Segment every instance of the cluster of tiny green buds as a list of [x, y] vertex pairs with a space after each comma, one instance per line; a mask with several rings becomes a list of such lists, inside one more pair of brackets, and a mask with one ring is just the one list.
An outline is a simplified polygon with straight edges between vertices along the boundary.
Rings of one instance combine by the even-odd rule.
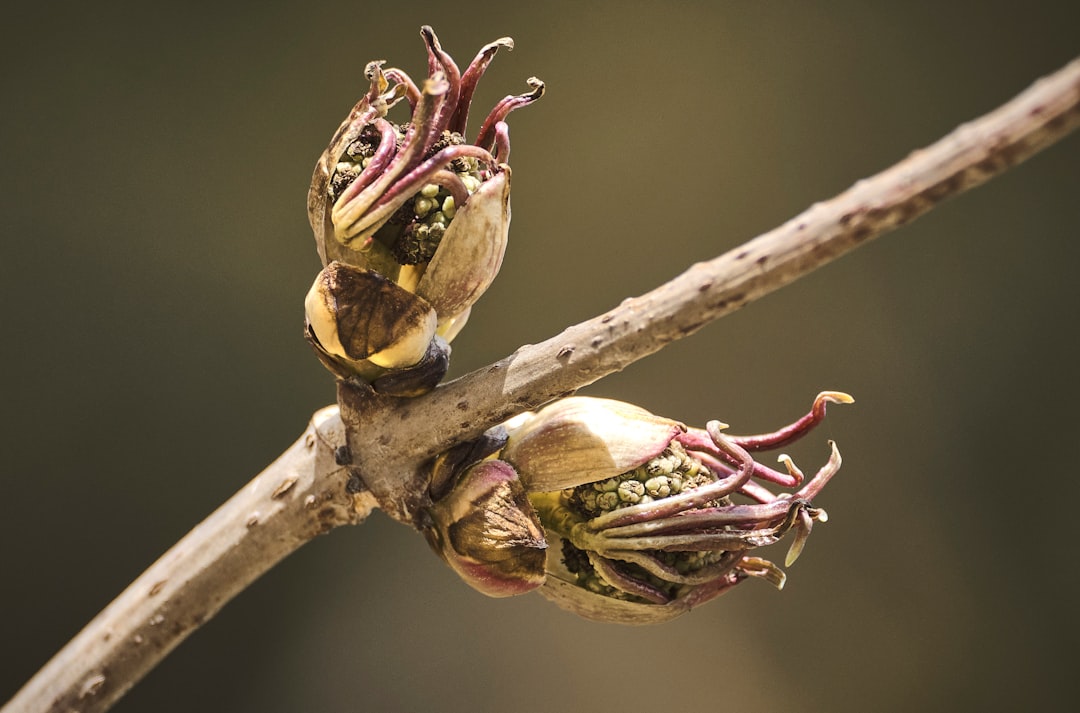
[[[620, 401], [572, 396], [509, 422], [501, 439], [488, 434], [486, 448], [458, 449], [437, 463], [433, 480], [432, 530], [446, 534], [467, 513], [471, 514], [470, 547], [460, 536], [447, 556], [447, 536], [429, 536], [429, 541], [468, 583], [486, 593], [512, 594], [534, 588], [563, 607], [592, 620], [640, 624], [666, 621], [727, 591], [749, 577], [762, 578], [781, 588], [786, 578], [780, 567], [750, 553], [793, 533], [786, 561], [789, 566], [800, 555], [814, 522], [827, 520], [825, 511], [811, 504], [842, 463], [834, 443], [828, 461], [808, 481], [787, 455], [778, 457], [785, 471], [777, 471], [756, 461], [750, 453], [777, 449], [802, 437], [824, 419], [827, 403], [852, 403], [852, 397], [840, 392], [822, 392], [804, 417], [774, 432], [752, 436], [727, 436], [720, 421], [710, 422], [705, 429], [694, 429]], [[505, 487], [513, 472], [529, 496], [527, 505], [504, 506], [481, 527], [476, 527], [480, 491]], [[511, 541], [528, 544], [530, 559], [514, 569], [506, 565], [506, 545], [495, 548], [475, 544]], [[548, 555], [541, 566], [535, 528], [542, 527]], [[467, 550], [467, 568], [452, 560]], [[776, 495], [767, 484], [794, 490]]]
[[634, 469], [601, 481], [569, 489], [567, 493], [571, 505], [577, 510], [589, 516], [595, 516], [629, 505], [651, 502], [689, 491], [706, 484], [712, 480], [711, 473], [697, 461], [688, 455], [679, 443], [673, 440], [662, 453]]
[[[428, 51], [428, 78], [418, 85], [401, 69], [383, 69], [383, 62], [370, 62], [365, 69], [371, 87], [344, 120], [317, 163], [308, 196], [308, 213], [325, 273], [317, 277], [308, 298], [308, 338], [324, 363], [341, 378], [386, 379], [375, 385], [405, 395], [422, 392], [441, 379], [448, 361], [449, 343], [464, 326], [472, 307], [498, 274], [506, 247], [510, 217], [509, 133], [505, 119], [510, 112], [541, 97], [545, 85], [531, 77], [529, 93], [503, 98], [487, 116], [471, 144], [465, 137], [469, 109], [476, 85], [499, 48], [513, 48], [509, 37], [487, 44], [463, 73], [443, 49], [431, 27], [420, 30]], [[353, 308], [357, 299], [376, 324], [401, 324], [397, 311], [430, 312], [431, 317], [412, 321], [414, 332], [402, 335], [410, 344], [391, 352], [391, 359], [370, 358], [386, 350], [385, 345], [357, 344], [338, 349], [333, 337], [343, 331], [341, 321], [357, 318], [338, 314]], [[364, 284], [366, 273], [375, 273], [400, 289], [401, 295], [380, 284], [376, 296], [330, 294], [328, 285], [339, 283]], [[404, 99], [412, 115], [406, 123], [389, 122], [387, 113]]]

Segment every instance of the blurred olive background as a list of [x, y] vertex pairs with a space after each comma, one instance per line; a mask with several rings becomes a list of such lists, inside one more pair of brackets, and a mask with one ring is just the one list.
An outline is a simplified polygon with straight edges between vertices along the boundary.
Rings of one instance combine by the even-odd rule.
[[[269, 2], [243, 9], [215, 3], [8, 3], [3, 27], [0, 291], [3, 306], [2, 493], [0, 504], [0, 699], [5, 700], [135, 576], [295, 439], [313, 410], [333, 400], [332, 383], [301, 339], [302, 298], [319, 266], [303, 208], [312, 163], [365, 86], [363, 63], [382, 58], [419, 76], [427, 65], [418, 27], [429, 22], [462, 65], [488, 40], [512, 34], [518, 48], [498, 56], [480, 87], [474, 118], [535, 73], [550, 87], [542, 102], [513, 115], [514, 225], [503, 272], [453, 347], [456, 376], [604, 310], [782, 222], [1004, 101], [1080, 52], [1080, 7], [1064, 1], [1025, 3], [765, 3], [735, 2], [459, 3]], [[381, 515], [307, 545], [237, 598], [121, 701], [116, 711], [645, 711], [663, 709], [849, 711], [1064, 710], [1075, 696], [1077, 467], [1077, 261], [1080, 256], [1080, 140], [1074, 136], [1000, 179], [589, 389], [695, 424], [719, 417], [741, 433], [767, 429], [801, 415], [819, 389], [843, 389], [858, 397], [793, 453], [807, 470], [817, 467], [836, 438], [846, 463], [819, 503], [830, 511], [780, 593], [756, 581], [666, 626], [629, 629], [580, 621], [536, 596], [489, 601], [457, 580], [415, 533]]]

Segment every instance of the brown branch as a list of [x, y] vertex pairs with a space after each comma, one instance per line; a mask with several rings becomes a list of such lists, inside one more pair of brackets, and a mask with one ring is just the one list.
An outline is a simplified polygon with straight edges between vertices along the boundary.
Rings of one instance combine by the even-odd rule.
[[2, 713], [54, 710], [104, 711], [190, 633], [261, 574], [311, 538], [339, 525], [360, 523], [374, 506], [374, 499], [337, 463], [346, 434], [355, 469], [386, 511], [410, 523], [426, 489], [419, 466], [432, 455], [507, 418], [600, 379], [854, 249], [865, 242], [914, 219], [947, 198], [977, 186], [1065, 136], [1080, 124], [1080, 60], [1076, 60], [993, 112], [954, 131], [940, 141], [827, 202], [817, 204], [784, 225], [708, 262], [700, 263], [668, 283], [542, 343], [524, 347], [505, 359], [412, 400], [389, 399], [346, 385], [340, 390], [341, 421], [334, 407], [318, 412], [304, 435], [273, 464], [165, 554], [70, 642], [2, 709]]

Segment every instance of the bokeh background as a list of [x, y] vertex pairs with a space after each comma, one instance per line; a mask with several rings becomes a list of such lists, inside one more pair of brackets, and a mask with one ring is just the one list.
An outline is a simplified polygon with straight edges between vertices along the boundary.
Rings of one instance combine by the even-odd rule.
[[[590, 317], [776, 225], [993, 107], [1080, 53], [1080, 8], [1073, 2], [752, 3], [748, 2], [370, 3], [355, 1], [290, 3], [8, 3], [4, 11], [0, 178], [2, 326], [0, 420], [0, 699], [6, 699], [135, 576], [295, 439], [313, 410], [333, 400], [332, 384], [301, 338], [302, 297], [319, 267], [303, 207], [312, 164], [343, 115], [365, 88], [363, 64], [380, 57], [417, 75], [426, 67], [418, 26], [433, 23], [448, 50], [463, 64], [488, 40], [512, 34], [518, 47], [495, 60], [477, 95], [477, 114], [535, 74], [549, 83], [543, 101], [512, 116], [515, 225], [503, 272], [454, 346], [453, 374], [460, 375]], [[826, 438], [839, 440], [846, 464], [819, 502], [830, 511], [780, 593], [756, 581], [666, 626], [627, 629], [580, 621], [536, 596], [494, 601], [472, 592], [429, 552], [421, 537], [381, 515], [307, 545], [243, 593], [122, 700], [116, 711], [648, 711], [652, 710], [845, 711], [1066, 710], [1075, 699], [1077, 432], [1080, 223], [1080, 138], [1073, 137], [1000, 179], [587, 390], [698, 424], [719, 417], [740, 433], [764, 430], [799, 415], [820, 389], [844, 389], [858, 397], [794, 453], [808, 470], [826, 457]]]

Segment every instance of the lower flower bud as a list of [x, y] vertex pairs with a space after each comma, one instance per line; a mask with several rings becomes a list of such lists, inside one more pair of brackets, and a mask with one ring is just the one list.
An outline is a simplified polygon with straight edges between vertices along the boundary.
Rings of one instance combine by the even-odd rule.
[[[791, 565], [801, 552], [814, 522], [825, 522], [826, 512], [810, 504], [841, 466], [840, 454], [833, 443], [829, 459], [808, 481], [787, 455], [779, 456], [787, 472], [776, 471], [755, 461], [750, 452], [771, 450], [801, 438], [824, 419], [826, 403], [851, 403], [851, 396], [838, 392], [822, 392], [807, 415], [775, 432], [750, 436], [726, 436], [717, 420], [698, 430], [614, 400], [569, 397], [533, 413], [527, 413], [439, 456], [431, 464], [429, 523], [425, 529], [430, 544], [467, 583], [489, 596], [508, 596], [536, 589], [564, 608], [591, 620], [632, 624], [656, 623], [672, 619], [756, 576], [782, 589], [786, 574], [774, 564], [750, 553], [794, 533], [785, 564]], [[793, 488], [795, 492], [774, 494], [763, 482]]]
[[[807, 482], [788, 456], [779, 457], [788, 472], [778, 472], [755, 461], [750, 452], [772, 449], [802, 437], [824, 418], [825, 403], [850, 403], [848, 395], [826, 391], [817, 397], [809, 415], [773, 433], [744, 437], [726, 436], [719, 421], [710, 422], [705, 430], [687, 428], [634, 407], [609, 400], [572, 397], [545, 408], [511, 428], [501, 456], [514, 465], [528, 490], [551, 545], [543, 594], [565, 608], [592, 620], [640, 624], [664, 622], [724, 593], [749, 577], [763, 578], [781, 589], [786, 577], [777, 565], [750, 554], [754, 549], [776, 543], [791, 531], [795, 536], [787, 557], [788, 565], [800, 554], [814, 522], [827, 519], [824, 511], [809, 504], [841, 466], [835, 444], [828, 462]], [[760, 480], [798, 489], [792, 493], [773, 494]]]

